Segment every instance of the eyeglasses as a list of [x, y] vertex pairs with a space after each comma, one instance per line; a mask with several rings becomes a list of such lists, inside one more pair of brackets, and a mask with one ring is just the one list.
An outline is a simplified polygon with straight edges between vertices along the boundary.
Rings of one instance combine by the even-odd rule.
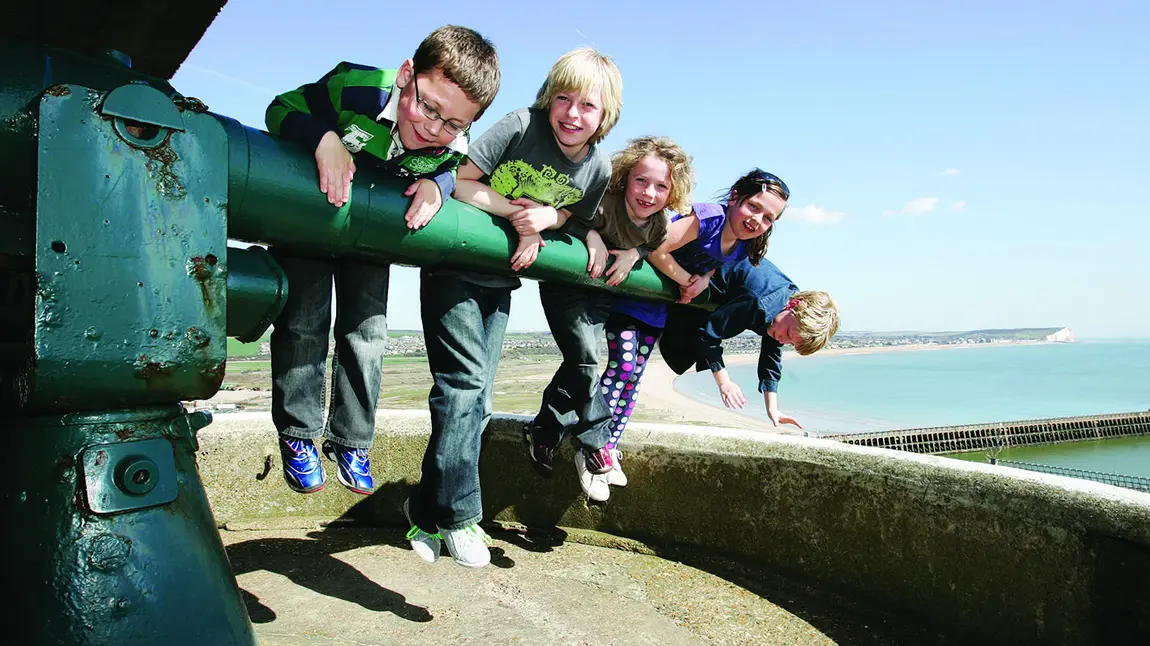
[[443, 121], [443, 129], [453, 136], [458, 136], [465, 132], [469, 129], [470, 124], [462, 125], [455, 121], [444, 119], [442, 115], [434, 108], [420, 97], [418, 86], [417, 78], [413, 73], [412, 80], [412, 84], [414, 88], [416, 105], [421, 113], [427, 118], [432, 121]]

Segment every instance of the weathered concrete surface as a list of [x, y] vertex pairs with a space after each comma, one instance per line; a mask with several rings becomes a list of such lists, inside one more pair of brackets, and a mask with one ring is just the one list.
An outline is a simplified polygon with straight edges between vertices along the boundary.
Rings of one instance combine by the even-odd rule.
[[[721, 430], [636, 425], [627, 435], [625, 467], [633, 482], [604, 506], [588, 507], [575, 483], [570, 451], [559, 453], [556, 478], [543, 481], [527, 466], [516, 419], [497, 418], [488, 432], [481, 467], [486, 517], [530, 526], [590, 529], [643, 542], [660, 555], [677, 546], [691, 553], [714, 553], [776, 572], [817, 580], [822, 586], [906, 612], [911, 623], [943, 626], [949, 634], [966, 635], [982, 643], [1106, 644], [1150, 643], [1150, 496], [1099, 484], [940, 458], [845, 445], [830, 441]], [[417, 476], [428, 427], [425, 412], [382, 415], [372, 460], [381, 490], [367, 499], [358, 499], [334, 483], [319, 495], [299, 496], [282, 485], [273, 431], [267, 416], [222, 416], [201, 434], [200, 465], [217, 520], [230, 528], [283, 521], [287, 517], [350, 518], [390, 525], [403, 524], [398, 505]]]
[[307, 530], [222, 531], [223, 538], [262, 646], [333, 644], [716, 644], [784, 644], [789, 646], [823, 644], [947, 644], [942, 636], [910, 624], [905, 618], [791, 581], [711, 559], [699, 559], [690, 565], [634, 552], [579, 544], [568, 536], [494, 531], [493, 566], [476, 571], [454, 565], [446, 555], [437, 564], [425, 564], [408, 548], [401, 528], [326, 527]]

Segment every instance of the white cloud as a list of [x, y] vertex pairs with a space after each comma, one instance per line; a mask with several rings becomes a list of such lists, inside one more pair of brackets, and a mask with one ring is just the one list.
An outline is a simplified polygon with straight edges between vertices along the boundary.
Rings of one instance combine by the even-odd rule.
[[914, 199], [905, 204], [900, 210], [888, 210], [883, 212], [883, 217], [889, 217], [899, 215], [920, 215], [934, 212], [940, 200], [939, 198], [931, 197], [923, 197]]
[[790, 207], [785, 212], [785, 217], [813, 224], [822, 225], [830, 225], [835, 224], [844, 219], [846, 215], [844, 212], [832, 211], [813, 205], [798, 207]]
[[949, 168], [940, 173], [945, 176], [954, 176], [960, 173], [959, 169], [953, 168]]
[[956, 201], [951, 204], [951, 210], [957, 212], [963, 211], [966, 208], [967, 204], [965, 201]]

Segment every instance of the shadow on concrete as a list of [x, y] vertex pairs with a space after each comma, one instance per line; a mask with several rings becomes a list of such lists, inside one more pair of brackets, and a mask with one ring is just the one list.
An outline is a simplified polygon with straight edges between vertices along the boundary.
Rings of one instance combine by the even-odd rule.
[[[308, 533], [306, 539], [282, 538], [264, 538], [228, 545], [226, 551], [235, 575], [261, 570], [281, 574], [297, 585], [310, 589], [319, 594], [355, 603], [368, 610], [379, 612], [390, 612], [401, 618], [416, 622], [429, 622], [434, 618], [426, 608], [407, 603], [404, 596], [379, 585], [353, 567], [331, 555], [359, 548], [380, 544], [408, 547], [403, 531], [397, 528], [383, 528], [378, 532], [346, 532], [330, 531], [326, 528]], [[276, 612], [241, 587], [241, 592], [252, 623], [267, 623], [276, 619]], [[406, 487], [391, 483], [359, 504], [374, 505], [370, 498], [393, 498]], [[328, 527], [347, 526], [347, 522], [336, 521]], [[345, 518], [353, 515], [350, 511]]]
[[846, 645], [890, 646], [917, 645], [955, 646], [976, 643], [987, 643], [984, 637], [949, 635], [929, 620], [901, 609], [894, 609], [866, 600], [858, 592], [837, 590], [827, 584], [793, 573], [727, 559], [721, 556], [702, 553], [696, 547], [654, 547], [659, 558], [678, 562], [714, 575], [742, 588], [782, 608], [812, 625], [835, 644]]
[[[937, 645], [965, 644], [971, 641], [945, 634], [927, 619], [881, 605], [852, 590], [836, 590], [824, 583], [762, 564], [737, 561], [690, 546], [661, 545], [657, 540], [636, 536], [660, 558], [684, 564], [728, 581], [806, 621], [836, 643], [892, 646], [908, 644]], [[513, 507], [515, 516], [528, 524], [524, 527], [491, 527], [487, 530], [494, 537], [533, 552], [550, 552], [570, 538], [568, 532], [558, 527], [566, 515], [610, 515], [613, 502], [589, 503], [580, 489], [572, 462], [573, 452], [567, 445], [556, 451], [554, 475], [549, 479], [528, 477], [535, 484], [528, 490], [515, 489], [511, 483], [517, 480], [501, 478], [498, 469], [529, 468], [526, 457], [510, 443], [494, 443], [484, 449], [484, 459], [480, 465], [484, 492], [485, 517], [494, 518], [504, 510]], [[613, 488], [613, 497], [620, 497], [618, 503], [629, 504], [627, 497], [634, 494], [626, 489]], [[603, 534], [604, 546], [627, 549]], [[756, 540], [753, 536], [731, 535], [731, 541]]]
[[526, 551], [541, 553], [552, 552], [557, 547], [562, 545], [568, 538], [567, 532], [557, 527], [514, 529], [501, 526], [493, 526], [487, 530], [494, 537], [512, 544]]

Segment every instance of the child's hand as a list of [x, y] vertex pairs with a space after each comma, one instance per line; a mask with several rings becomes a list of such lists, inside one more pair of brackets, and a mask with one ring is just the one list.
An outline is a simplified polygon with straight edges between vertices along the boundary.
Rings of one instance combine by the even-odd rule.
[[521, 237], [517, 248], [511, 259], [511, 266], [514, 271], [520, 271], [532, 265], [537, 258], [541, 247], [545, 246], [544, 240], [537, 234]]
[[615, 257], [615, 261], [607, 270], [607, 277], [606, 284], [612, 286], [621, 284], [626, 278], [633, 267], [638, 262], [640, 255], [636, 249], [629, 249], [627, 250], [611, 250], [607, 253]]
[[521, 237], [526, 235], [537, 234], [556, 225], [559, 220], [559, 215], [556, 209], [549, 206], [543, 206], [529, 199], [521, 197], [511, 200], [511, 204], [523, 208], [507, 217], [511, 222]]
[[440, 189], [437, 183], [429, 179], [419, 179], [408, 187], [404, 193], [405, 197], [415, 195], [412, 203], [405, 214], [405, 219], [408, 229], [418, 230], [427, 224], [442, 206], [442, 198], [440, 194]]
[[778, 409], [777, 407], [768, 407], [768, 416], [776, 428], [781, 424], [791, 424], [801, 429], [802, 427], [796, 418], [782, 413]]
[[316, 149], [315, 156], [319, 178], [319, 187], [321, 192], [327, 195], [329, 202], [335, 206], [341, 206], [350, 199], [351, 182], [356, 169], [352, 155], [344, 146], [338, 134], [333, 131], [328, 131], [322, 138]]
[[608, 255], [608, 251], [600, 235], [595, 230], [590, 230], [587, 235], [586, 240], [586, 244], [589, 258], [587, 270], [592, 278], [599, 278], [603, 273]]
[[677, 302], [681, 304], [688, 304], [697, 296], [708, 288], [711, 276], [710, 273], [703, 275], [694, 275], [686, 286], [680, 286], [681, 296]]
[[734, 381], [728, 381], [718, 386], [721, 398], [725, 406], [729, 408], [742, 408], [746, 405], [747, 401], [740, 388]]

